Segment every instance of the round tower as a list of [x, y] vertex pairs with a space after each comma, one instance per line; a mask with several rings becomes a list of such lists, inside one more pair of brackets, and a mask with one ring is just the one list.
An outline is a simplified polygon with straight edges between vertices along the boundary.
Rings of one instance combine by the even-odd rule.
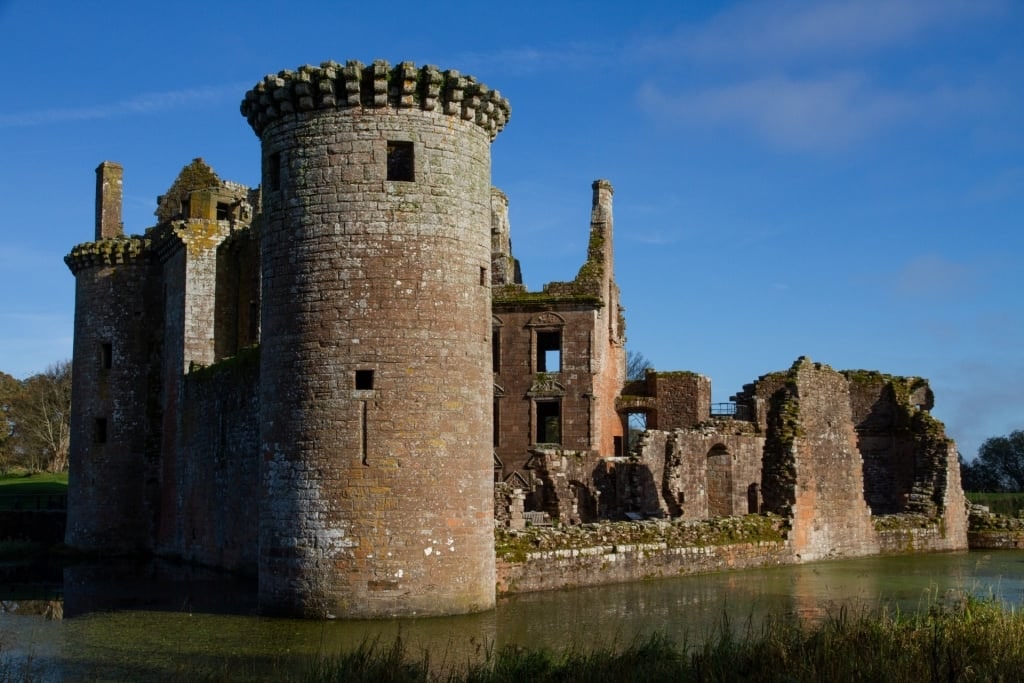
[[144, 503], [144, 491], [147, 438], [150, 432], [147, 423], [147, 380], [152, 302], [147, 300], [150, 264], [148, 239], [124, 237], [121, 221], [121, 165], [106, 161], [97, 168], [96, 240], [76, 246], [64, 259], [76, 279], [72, 399], [70, 427], [68, 509], [65, 540], [68, 545], [87, 551], [130, 552], [149, 547], [150, 516]]
[[377, 61], [368, 66], [354, 61], [302, 67], [267, 77], [248, 93], [240, 108], [262, 141], [263, 189], [260, 415], [262, 429], [259, 572], [259, 599], [264, 611], [312, 616], [365, 617], [462, 613], [492, 608], [495, 597], [490, 336], [490, 143], [509, 118], [509, 106], [499, 93], [458, 72]]

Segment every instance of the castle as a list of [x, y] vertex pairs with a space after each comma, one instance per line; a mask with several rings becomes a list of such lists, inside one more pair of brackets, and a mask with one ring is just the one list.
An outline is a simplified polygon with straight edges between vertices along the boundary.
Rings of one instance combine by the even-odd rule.
[[[966, 521], [955, 448], [928, 412], [933, 400], [926, 381], [858, 371], [840, 373], [806, 359], [743, 388], [726, 415], [712, 415], [710, 380], [691, 372], [650, 372], [626, 382], [623, 315], [613, 269], [612, 186], [594, 181], [588, 249], [575, 279], [527, 291], [512, 253], [507, 198], [490, 184], [490, 145], [509, 119], [511, 107], [499, 92], [455, 71], [378, 61], [323, 64], [268, 76], [247, 93], [240, 108], [262, 143], [262, 183], [256, 190], [222, 180], [199, 158], [187, 166], [157, 203], [157, 224], [138, 236], [125, 236], [121, 220], [122, 167], [106, 161], [97, 168], [95, 240], [74, 247], [65, 260], [76, 278], [72, 434], [66, 544], [88, 551], [158, 553], [258, 575], [260, 606], [265, 612], [317, 617], [449, 614], [490, 609], [495, 603], [494, 524], [518, 526], [528, 514], [570, 523], [625, 517], [703, 518], [767, 511], [790, 519], [792, 552], [803, 559], [880, 552], [887, 544], [873, 520], [883, 515], [914, 515], [934, 530], [928, 548], [966, 548]], [[631, 447], [628, 417], [644, 414], [648, 430]]]

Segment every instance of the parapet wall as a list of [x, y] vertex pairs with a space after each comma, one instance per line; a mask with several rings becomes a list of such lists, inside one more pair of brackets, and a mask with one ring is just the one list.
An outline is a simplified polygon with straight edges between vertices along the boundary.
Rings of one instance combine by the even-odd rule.
[[262, 136], [264, 128], [271, 122], [289, 114], [327, 109], [368, 108], [420, 109], [424, 111], [436, 111], [473, 122], [488, 131], [492, 140], [501, 130], [511, 115], [510, 104], [499, 92], [455, 70], [440, 71], [435, 65], [417, 66], [410, 62], [403, 62], [393, 67], [386, 61], [377, 60], [368, 66], [353, 60], [344, 65], [332, 61], [324, 62], [318, 67], [309, 65], [267, 76], [246, 94], [240, 109], [258, 136]]

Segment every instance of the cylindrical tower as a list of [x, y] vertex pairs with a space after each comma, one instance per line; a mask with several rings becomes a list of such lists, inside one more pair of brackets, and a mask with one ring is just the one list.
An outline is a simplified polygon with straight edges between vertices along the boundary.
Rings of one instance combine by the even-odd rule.
[[144, 491], [148, 424], [148, 377], [152, 304], [147, 299], [150, 263], [149, 240], [123, 237], [120, 221], [120, 166], [105, 161], [97, 170], [97, 214], [96, 241], [77, 245], [64, 259], [76, 279], [71, 430], [70, 434], [67, 545], [90, 551], [129, 552], [148, 548], [151, 516], [145, 505]]
[[312, 616], [365, 617], [461, 613], [492, 608], [495, 590], [491, 432], [493, 379], [490, 358], [490, 143], [507, 121], [510, 107], [500, 94], [457, 72], [378, 61], [371, 65], [326, 63], [268, 76], [247, 94], [241, 109], [262, 141], [263, 187], [261, 352], [262, 496], [260, 503], [259, 594], [264, 611]]

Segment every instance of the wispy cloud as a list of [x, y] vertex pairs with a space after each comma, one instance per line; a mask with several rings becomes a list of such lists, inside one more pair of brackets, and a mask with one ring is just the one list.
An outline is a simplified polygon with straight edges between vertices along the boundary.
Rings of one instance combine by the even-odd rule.
[[650, 114], [673, 122], [706, 126], [748, 129], [773, 144], [800, 149], [841, 148], [858, 141], [887, 125], [907, 117], [919, 107], [904, 94], [876, 89], [861, 73], [845, 72], [814, 79], [799, 80], [783, 75], [776, 75], [699, 90], [669, 93], [650, 81], [640, 88], [638, 98], [640, 106]]
[[1006, 7], [1002, 0], [831, 0], [813, 3], [785, 0], [778, 2], [743, 2], [699, 24], [680, 27], [668, 36], [632, 46], [631, 53], [675, 66], [668, 76], [653, 76], [643, 81], [638, 91], [638, 106], [664, 122], [704, 128], [738, 130], [777, 147], [802, 151], [842, 150], [900, 126], [942, 123], [964, 114], [994, 109], [995, 88], [977, 78], [968, 84], [945, 81], [941, 67], [903, 63], [899, 72], [885, 58], [893, 51], [904, 51], [909, 44], [934, 39], [938, 32], [996, 16]]
[[78, 121], [107, 119], [132, 115], [153, 113], [175, 109], [196, 106], [222, 100], [229, 97], [236, 98], [252, 84], [228, 84], [155, 93], [140, 94], [116, 102], [75, 107], [44, 109], [0, 114], [0, 128], [27, 127]]
[[831, 0], [823, 2], [788, 1], [778, 2], [749, 2], [737, 5], [713, 17], [703, 24], [679, 29], [666, 38], [649, 42], [644, 49], [651, 54], [720, 63], [782, 63], [809, 58], [855, 56], [917, 38], [931, 29], [958, 25], [962, 22], [995, 14], [1006, 4], [998, 0]]
[[975, 272], [968, 266], [950, 261], [938, 255], [928, 254], [916, 258], [908, 262], [892, 276], [891, 283], [895, 292], [900, 295], [910, 297], [937, 296], [946, 296], [961, 292], [974, 286], [975, 282]]

